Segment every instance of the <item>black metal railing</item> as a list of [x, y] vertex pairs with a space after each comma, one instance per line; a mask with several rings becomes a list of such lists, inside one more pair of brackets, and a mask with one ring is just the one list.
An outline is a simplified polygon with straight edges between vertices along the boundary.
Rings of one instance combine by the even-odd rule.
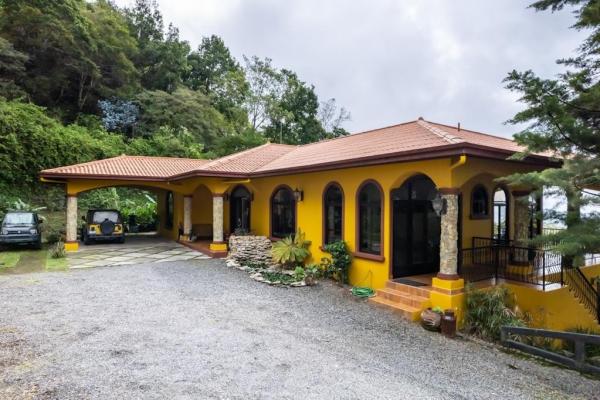
[[513, 241], [508, 239], [489, 238], [485, 237], [472, 237], [472, 248], [478, 248], [490, 246], [496, 246], [498, 245], [509, 246], [513, 244]]
[[595, 316], [600, 324], [600, 282], [598, 282], [596, 287], [592, 284], [578, 267], [569, 267], [564, 269], [565, 280], [569, 289], [590, 312]]
[[468, 282], [476, 282], [495, 278], [522, 282], [541, 286], [545, 290], [549, 284], [562, 284], [564, 279], [562, 271], [561, 254], [546, 250], [498, 244], [491, 245], [462, 249], [460, 256], [459, 273]]

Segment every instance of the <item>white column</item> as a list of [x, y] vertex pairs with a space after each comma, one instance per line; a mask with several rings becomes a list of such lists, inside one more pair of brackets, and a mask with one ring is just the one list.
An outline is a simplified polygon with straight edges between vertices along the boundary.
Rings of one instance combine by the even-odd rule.
[[213, 243], [223, 243], [224, 239], [223, 230], [223, 202], [224, 204], [223, 194], [213, 194]]
[[440, 270], [437, 278], [448, 280], [458, 279], [458, 220], [459, 208], [458, 203], [459, 190], [454, 188], [440, 188], [439, 191], [445, 204], [445, 213], [442, 214], [441, 219], [440, 257]]
[[71, 245], [65, 248], [72, 250], [77, 250], [77, 226], [78, 222], [77, 215], [77, 195], [67, 195], [66, 208], [66, 243]]
[[185, 195], [183, 199], [183, 230], [184, 240], [189, 241], [192, 233], [192, 203], [193, 197], [190, 195]]

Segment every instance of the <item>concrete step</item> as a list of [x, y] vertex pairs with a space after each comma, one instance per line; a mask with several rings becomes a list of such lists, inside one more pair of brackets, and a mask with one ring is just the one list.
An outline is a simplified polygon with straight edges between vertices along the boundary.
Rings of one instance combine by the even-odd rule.
[[392, 289], [392, 290], [412, 295], [429, 298], [431, 290], [426, 288], [422, 287], [413, 286], [395, 282], [390, 280], [386, 281], [386, 288]]
[[377, 297], [382, 297], [388, 300], [399, 303], [422, 309], [427, 307], [429, 301], [429, 297], [425, 297], [414, 294], [403, 292], [388, 288], [380, 289], [376, 292]]
[[421, 308], [411, 306], [406, 304], [395, 302], [380, 296], [376, 296], [369, 299], [369, 301], [377, 305], [382, 306], [400, 315], [406, 319], [412, 321], [416, 321], [420, 319]]

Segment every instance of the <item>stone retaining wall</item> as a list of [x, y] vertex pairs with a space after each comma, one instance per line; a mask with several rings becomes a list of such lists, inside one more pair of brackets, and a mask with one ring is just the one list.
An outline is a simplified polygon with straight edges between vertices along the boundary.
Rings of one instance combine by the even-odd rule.
[[272, 258], [271, 253], [272, 245], [270, 240], [264, 236], [253, 236], [249, 235], [245, 236], [238, 236], [232, 235], [229, 239], [229, 248], [230, 250], [228, 258], [235, 261], [241, 265], [256, 264], [263, 264], [268, 265], [272, 264]]

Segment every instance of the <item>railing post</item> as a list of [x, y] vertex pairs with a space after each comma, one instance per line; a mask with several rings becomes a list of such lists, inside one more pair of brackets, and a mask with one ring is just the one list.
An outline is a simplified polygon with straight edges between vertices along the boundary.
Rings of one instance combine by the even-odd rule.
[[542, 261], [543, 279], [543, 291], [545, 291], [546, 283], [546, 256], [545, 252], [542, 252]]
[[495, 275], [496, 285], [497, 283], [498, 278], [499, 260], [499, 246], [492, 246], [493, 252], [494, 261], [495, 267]]

